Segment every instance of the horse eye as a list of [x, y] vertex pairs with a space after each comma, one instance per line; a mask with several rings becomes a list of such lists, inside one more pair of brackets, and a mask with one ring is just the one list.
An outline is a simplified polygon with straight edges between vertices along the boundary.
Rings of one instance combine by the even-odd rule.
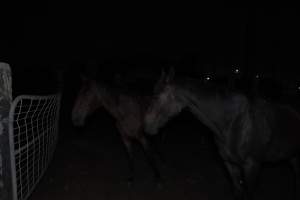
[[207, 76], [203, 79], [206, 81], [210, 81], [211, 79], [211, 77], [209, 76]]
[[240, 73], [240, 71], [237, 67], [234, 71], [235, 75], [236, 74]]
[[155, 95], [154, 99], [155, 97], [155, 100], [158, 100], [160, 97], [160, 95], [156, 94], [158, 95]]

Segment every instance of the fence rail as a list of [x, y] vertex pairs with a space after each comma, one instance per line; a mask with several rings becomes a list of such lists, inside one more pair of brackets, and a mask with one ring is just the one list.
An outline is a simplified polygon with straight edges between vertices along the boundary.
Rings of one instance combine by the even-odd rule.
[[9, 115], [9, 137], [10, 149], [12, 180], [13, 200], [23, 200], [27, 199], [45, 172], [52, 158], [56, 146], [58, 135], [58, 123], [60, 103], [60, 94], [43, 96], [22, 95], [17, 97], [12, 103]]

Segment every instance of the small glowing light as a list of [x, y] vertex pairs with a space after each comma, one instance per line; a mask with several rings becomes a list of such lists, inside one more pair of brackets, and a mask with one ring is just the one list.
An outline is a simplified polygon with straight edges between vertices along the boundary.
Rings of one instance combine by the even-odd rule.
[[240, 72], [240, 70], [239, 69], [235, 69], [234, 71], [236, 74]]
[[300, 90], [300, 86], [298, 86], [298, 90]]
[[257, 74], [257, 75], [254, 77], [258, 79], [259, 78], [261, 77]]
[[208, 75], [205, 79], [208, 81], [211, 79]]

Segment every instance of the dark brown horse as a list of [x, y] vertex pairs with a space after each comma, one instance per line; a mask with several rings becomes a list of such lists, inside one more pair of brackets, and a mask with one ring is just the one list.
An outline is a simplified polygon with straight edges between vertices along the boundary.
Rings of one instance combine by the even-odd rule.
[[236, 199], [247, 199], [251, 197], [257, 176], [263, 163], [268, 162], [275, 162], [285, 160], [290, 162], [294, 168], [296, 173], [296, 177], [299, 176], [298, 155], [300, 148], [300, 117], [298, 113], [289, 106], [270, 102], [260, 98], [254, 98], [250, 99], [242, 93], [237, 93], [216, 87], [211, 84], [199, 84], [197, 80], [188, 79], [182, 80], [174, 80], [172, 71], [167, 75], [163, 75], [156, 87], [156, 96], [150, 106], [145, 118], [145, 129], [147, 133], [153, 135], [157, 134], [159, 129], [171, 118], [179, 114], [182, 109], [186, 107], [204, 124], [213, 132], [217, 147], [232, 180]]
[[116, 119], [116, 126], [120, 132], [121, 138], [126, 148], [129, 160], [129, 165], [130, 175], [128, 180], [130, 184], [133, 181], [134, 167], [132, 147], [133, 141], [137, 141], [142, 146], [148, 161], [152, 169], [153, 169], [155, 178], [160, 182], [160, 174], [158, 170], [152, 149], [144, 133], [143, 122], [144, 124], [144, 116], [151, 97], [147, 96], [142, 96], [131, 94], [127, 91], [114, 88], [107, 85], [88, 78], [82, 78], [82, 85], [74, 105], [72, 113], [72, 121], [75, 126], [83, 126], [88, 115], [93, 114], [99, 107], [103, 107]]

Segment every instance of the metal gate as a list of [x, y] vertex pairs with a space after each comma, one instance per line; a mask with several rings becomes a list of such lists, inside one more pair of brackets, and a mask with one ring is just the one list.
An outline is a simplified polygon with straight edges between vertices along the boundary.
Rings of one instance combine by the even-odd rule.
[[9, 137], [10, 149], [12, 180], [13, 200], [23, 200], [27, 199], [45, 172], [51, 160], [56, 146], [58, 135], [58, 124], [60, 101], [60, 94], [55, 95], [43, 96], [20, 95], [12, 103], [9, 115]]

